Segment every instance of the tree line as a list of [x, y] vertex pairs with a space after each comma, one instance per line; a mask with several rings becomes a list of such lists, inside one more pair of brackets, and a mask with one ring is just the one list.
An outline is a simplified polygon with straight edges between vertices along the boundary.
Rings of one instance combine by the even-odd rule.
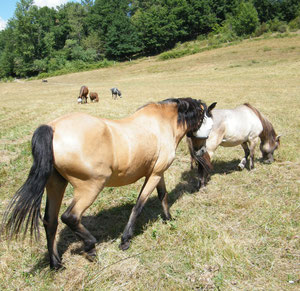
[[261, 29], [284, 23], [291, 23], [300, 29], [300, 4], [299, 0], [156, 0], [83, 0], [79, 3], [70, 2], [55, 9], [46, 7], [39, 8], [33, 4], [33, 0], [20, 0], [17, 4], [13, 17], [9, 20], [6, 28], [0, 32], [0, 78], [15, 77], [28, 77], [61, 70], [81, 69], [88, 65], [94, 64], [99, 67], [110, 60], [117, 61], [122, 61], [143, 56], [155, 55], [174, 47], [176, 43], [195, 39], [200, 36], [219, 32], [225, 29], [229, 30], [236, 36], [245, 36], [250, 35]]

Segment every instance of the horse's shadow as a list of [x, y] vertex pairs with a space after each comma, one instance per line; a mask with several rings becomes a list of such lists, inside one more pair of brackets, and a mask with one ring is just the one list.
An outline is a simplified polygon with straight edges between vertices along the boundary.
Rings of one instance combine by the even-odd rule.
[[220, 161], [222, 160], [214, 161], [212, 162], [213, 166], [213, 171], [212, 169], [211, 175], [220, 174], [229, 174], [238, 171], [240, 171], [238, 167], [238, 165], [240, 162], [240, 160], [238, 159], [234, 159], [230, 161]]
[[[83, 216], [82, 221], [83, 225], [88, 229], [97, 240], [97, 244], [100, 244], [104, 242], [117, 240], [121, 235], [128, 221], [132, 209], [135, 203], [127, 203], [119, 206], [112, 207], [101, 211], [95, 215]], [[192, 194], [198, 191], [198, 177], [196, 169], [183, 172], [179, 183], [168, 194], [168, 203], [170, 207], [186, 193]], [[148, 200], [141, 214], [137, 220], [134, 235], [135, 236], [142, 234], [147, 224], [155, 221], [163, 214], [161, 203], [158, 198], [155, 191]], [[65, 253], [72, 243], [79, 241], [72, 231], [66, 225], [59, 234], [57, 245], [59, 254], [61, 256]], [[212, 170], [211, 175], [218, 174], [229, 174], [238, 170], [239, 159], [235, 159], [228, 162], [220, 161], [213, 162], [214, 169]], [[48, 255], [46, 252], [45, 255], [29, 272], [33, 273], [36, 271], [47, 267], [49, 263]], [[74, 254], [79, 254], [83, 252], [83, 243], [81, 246], [71, 251]]]
[[[219, 160], [215, 161], [212, 162], [213, 166], [213, 171], [212, 169], [211, 175], [218, 174], [229, 174], [234, 172], [241, 171], [239, 167], [238, 166], [240, 162], [240, 160], [238, 159], [234, 159], [230, 161], [223, 161]], [[261, 163], [263, 163], [263, 160], [260, 158], [255, 158], [254, 160], [254, 164]], [[248, 158], [246, 166], [244, 170], [249, 171], [250, 171], [249, 166], [249, 160]]]
[[[132, 209], [135, 203], [128, 203], [102, 210], [96, 214], [82, 217], [82, 223], [92, 234], [97, 240], [97, 244], [100, 244], [104, 242], [117, 240], [121, 235], [128, 221]], [[161, 216], [163, 216], [162, 206], [155, 190], [152, 195], [148, 200], [141, 214], [137, 220], [134, 235], [134, 237], [140, 235], [145, 229], [146, 225], [157, 220]], [[198, 192], [196, 175], [191, 171], [186, 171], [182, 173], [180, 181], [172, 191], [168, 192], [168, 203], [170, 207], [185, 193], [193, 193]], [[60, 231], [57, 243], [58, 251], [61, 257], [65, 253], [72, 243], [79, 241], [72, 231], [66, 226]], [[30, 270], [30, 273], [35, 273], [36, 271], [47, 267], [49, 263], [48, 253]], [[76, 249], [72, 250], [72, 254], [79, 254], [83, 252], [83, 243], [81, 246]]]

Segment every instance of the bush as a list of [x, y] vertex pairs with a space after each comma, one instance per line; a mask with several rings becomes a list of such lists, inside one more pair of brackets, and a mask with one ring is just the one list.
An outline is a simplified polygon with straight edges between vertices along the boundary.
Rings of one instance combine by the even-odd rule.
[[208, 38], [209, 40], [209, 44], [212, 45], [229, 42], [236, 40], [238, 38], [234, 30], [233, 31], [233, 27], [232, 23], [233, 19], [229, 16], [222, 24], [222, 26], [215, 26], [214, 29], [214, 34], [212, 35], [210, 34]]
[[269, 26], [270, 30], [270, 31], [274, 32], [278, 32], [283, 33], [287, 31], [287, 26], [286, 22], [282, 21], [277, 18], [274, 18], [274, 19], [267, 22]]
[[249, 35], [255, 32], [259, 24], [259, 19], [258, 14], [254, 6], [251, 2], [242, 2], [239, 7], [238, 10], [237, 14], [235, 17], [231, 18], [232, 27], [234, 32], [239, 36]]
[[179, 58], [189, 54], [191, 54], [191, 53], [190, 49], [183, 49], [185, 50], [171, 51], [165, 52], [161, 54], [160, 53], [159, 59], [162, 60], [166, 60], [170, 59]]
[[58, 55], [55, 57], [50, 59], [48, 63], [48, 69], [47, 71], [53, 72], [61, 69], [65, 66], [66, 62], [66, 61], [63, 55]]
[[295, 31], [299, 29], [300, 29], [300, 16], [299, 16], [294, 19], [290, 21], [288, 25], [291, 31]]
[[265, 33], [269, 32], [270, 30], [269, 24], [265, 23], [262, 23], [262, 24], [258, 26], [255, 32], [255, 36], [258, 36], [256, 37], [263, 35]]

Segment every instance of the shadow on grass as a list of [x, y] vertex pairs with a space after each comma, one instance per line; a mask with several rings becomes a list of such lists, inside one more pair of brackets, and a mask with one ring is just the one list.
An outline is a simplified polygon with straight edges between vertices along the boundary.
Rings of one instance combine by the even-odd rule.
[[[228, 162], [224, 161], [213, 161], [212, 163], [214, 168], [211, 174], [211, 175], [218, 174], [229, 174], [233, 172], [240, 171], [239, 167], [238, 169], [238, 163], [239, 165], [240, 161], [239, 159], [234, 159]], [[254, 165], [258, 163], [263, 163], [263, 160], [260, 158], [255, 158], [254, 161]], [[246, 166], [244, 170], [248, 170], [249, 172], [249, 160], [248, 158]]]
[[[97, 245], [107, 241], [119, 239], [127, 223], [132, 209], [135, 203], [128, 203], [118, 206], [103, 210], [94, 215], [86, 216], [82, 217], [82, 223], [92, 234], [97, 240]], [[162, 206], [155, 189], [147, 202], [140, 216], [138, 217], [135, 229], [134, 236], [140, 235], [143, 232], [146, 225], [157, 220], [161, 216], [163, 216]], [[189, 193], [191, 194], [197, 192], [197, 180], [193, 172], [194, 171], [186, 171], [182, 173], [180, 181], [175, 188], [168, 192], [168, 201], [170, 208], [185, 193]], [[66, 225], [57, 236], [57, 241], [58, 251], [61, 257], [65, 253], [72, 243], [79, 241], [73, 232]], [[48, 252], [45, 255], [30, 271], [32, 274], [49, 266]], [[82, 253], [84, 248], [82, 243], [80, 247], [72, 251], [72, 254], [78, 254]]]
[[232, 160], [228, 162], [222, 161], [213, 161], [212, 163], [214, 168], [212, 171], [211, 175], [218, 174], [229, 174], [233, 172], [239, 171], [238, 166], [241, 160], [235, 159]]
[[[98, 214], [82, 217], [82, 223], [92, 234], [97, 240], [97, 245], [107, 241], [119, 239], [127, 223], [132, 209], [135, 203], [128, 203], [100, 211]], [[146, 225], [157, 220], [163, 213], [161, 203], [157, 197], [157, 193], [155, 190], [152, 195], [148, 200], [141, 214], [137, 220], [134, 235], [135, 236], [142, 234]], [[180, 181], [168, 194], [168, 201], [170, 207], [186, 193], [192, 194], [198, 191], [197, 187], [198, 181], [196, 170], [190, 170], [182, 173]], [[72, 243], [78, 241], [77, 237], [74, 234], [66, 225], [59, 234], [58, 239], [58, 251], [61, 257], [65, 253]], [[229, 162], [218, 161], [214, 163], [214, 169], [211, 174], [228, 174], [237, 171], [237, 166], [240, 161], [236, 159]], [[33, 273], [38, 270], [48, 267], [49, 263], [48, 254], [46, 253], [44, 257], [35, 265], [31, 271]], [[72, 251], [72, 254], [79, 254], [83, 252], [83, 243], [80, 247]]]

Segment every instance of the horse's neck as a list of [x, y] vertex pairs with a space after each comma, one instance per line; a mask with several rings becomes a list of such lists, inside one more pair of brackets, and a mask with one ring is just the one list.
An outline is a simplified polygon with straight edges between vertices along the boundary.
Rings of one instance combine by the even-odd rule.
[[261, 121], [263, 128], [262, 132], [261, 132], [260, 136], [259, 136], [262, 142], [265, 142], [271, 139], [274, 139], [276, 135], [273, 127], [270, 121], [269, 121], [263, 116], [261, 116]]

